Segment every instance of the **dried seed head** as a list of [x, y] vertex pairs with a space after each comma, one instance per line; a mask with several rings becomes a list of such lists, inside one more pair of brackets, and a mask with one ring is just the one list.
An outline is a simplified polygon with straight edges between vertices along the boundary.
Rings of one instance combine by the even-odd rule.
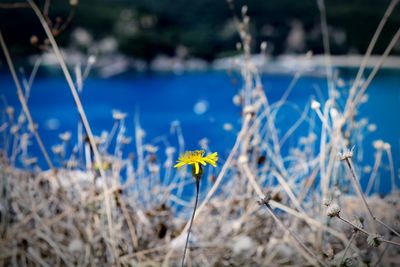
[[121, 136], [120, 140], [121, 144], [126, 145], [130, 144], [132, 140], [132, 138], [125, 136]]
[[367, 239], [367, 241], [368, 245], [373, 247], [377, 247], [379, 246], [381, 242], [380, 240], [381, 236], [377, 234], [370, 234]]
[[317, 138], [316, 134], [312, 133], [310, 133], [308, 137], [310, 143], [312, 143], [316, 141], [317, 139]]
[[316, 110], [320, 108], [320, 103], [318, 101], [312, 100], [311, 103], [311, 108], [314, 110]]
[[102, 131], [100, 135], [101, 136], [95, 136], [95, 142], [99, 144], [103, 144], [106, 143], [109, 136], [109, 133], [106, 131]]
[[223, 129], [226, 131], [230, 131], [234, 128], [233, 127], [231, 123], [224, 123], [223, 125]]
[[247, 105], [249, 106], [245, 106], [243, 110], [243, 112], [246, 116], [247, 114], [254, 115], [255, 113], [255, 107], [252, 105]]
[[345, 160], [350, 159], [354, 156], [353, 155], [354, 146], [350, 149], [348, 149], [341, 153], [339, 153], [339, 157], [341, 161], [342, 159], [342, 161]]
[[376, 150], [380, 150], [384, 148], [384, 142], [380, 139], [376, 140], [373, 142], [373, 145]]
[[54, 154], [60, 155], [63, 154], [64, 150], [64, 147], [61, 145], [53, 145], [55, 146], [51, 146], [53, 147], [51, 148]]
[[377, 128], [376, 124], [369, 124], [367, 128], [368, 131], [371, 132], [375, 132]]
[[235, 105], [238, 106], [242, 103], [242, 99], [240, 95], [236, 94], [236, 96], [235, 94], [232, 100]]
[[23, 163], [26, 165], [35, 165], [37, 162], [37, 158], [35, 157], [31, 157], [33, 158], [27, 158], [23, 160]]
[[10, 132], [13, 134], [16, 134], [19, 130], [20, 129], [18, 125], [14, 125], [10, 128]]
[[327, 243], [329, 244], [325, 244], [324, 243], [322, 252], [325, 257], [330, 260], [332, 260], [334, 258], [335, 254], [331, 244]]
[[332, 205], [329, 205], [326, 212], [327, 216], [331, 217], [335, 217], [339, 215], [341, 209], [340, 208], [338, 204], [334, 203], [330, 204]]
[[88, 63], [89, 65], [93, 65], [96, 61], [96, 57], [94, 55], [90, 55], [88, 59]]
[[145, 146], [144, 144], [144, 150], [150, 153], [155, 153], [157, 152], [159, 148], [156, 146], [150, 144], [146, 144]]
[[14, 112], [14, 108], [11, 106], [9, 106], [6, 108], [6, 112], [9, 116], [13, 116]]
[[345, 86], [345, 83], [343, 79], [341, 78], [340, 77], [337, 81], [337, 86], [341, 88]]
[[67, 142], [71, 139], [71, 133], [68, 131], [65, 132], [60, 134], [59, 137], [62, 141]]
[[367, 165], [363, 167], [363, 172], [368, 174], [369, 173], [373, 170], [372, 169], [370, 165]]
[[238, 163], [240, 164], [244, 164], [248, 162], [249, 159], [248, 158], [246, 155], [240, 155], [238, 159]]
[[308, 142], [308, 139], [304, 137], [302, 137], [299, 139], [299, 143], [304, 145], [305, 144], [309, 143]]
[[359, 124], [361, 127], [366, 126], [368, 123], [368, 119], [364, 118], [362, 118], [361, 120], [360, 118]]
[[79, 162], [75, 159], [71, 159], [67, 162], [67, 166], [70, 168], [77, 168], [79, 164]]
[[322, 201], [323, 205], [324, 205], [328, 207], [331, 205], [332, 201], [333, 200], [329, 197], [324, 197]]
[[208, 150], [209, 144], [209, 140], [206, 138], [202, 138], [199, 142], [200, 147], [204, 150]]
[[354, 266], [356, 262], [355, 262], [353, 258], [345, 258], [341, 266], [345, 266], [347, 267]]
[[272, 198], [272, 194], [270, 190], [268, 190], [265, 194], [264, 198], [263, 198], [259, 201], [258, 202], [259, 205], [269, 205], [269, 202]]
[[125, 113], [123, 113], [117, 110], [113, 110], [112, 113], [113, 119], [116, 120], [122, 120], [126, 118], [127, 114]]

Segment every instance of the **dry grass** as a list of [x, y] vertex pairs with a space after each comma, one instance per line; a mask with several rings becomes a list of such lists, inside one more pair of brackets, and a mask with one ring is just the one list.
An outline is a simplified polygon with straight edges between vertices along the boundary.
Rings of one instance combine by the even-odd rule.
[[[330, 94], [328, 99], [314, 100], [311, 106], [302, 107], [298, 120], [287, 133], [280, 133], [275, 120], [302, 73], [298, 72], [280, 101], [270, 104], [251, 56], [251, 37], [248, 32], [249, 21], [245, 7], [237, 20], [243, 58], [235, 63], [243, 79], [243, 87], [238, 96], [243, 116], [242, 125], [234, 145], [216, 173], [206, 172], [203, 178], [208, 180], [208, 187], [201, 192], [200, 203], [194, 221], [190, 246], [186, 262], [186, 266], [302, 266], [321, 265], [394, 266], [399, 263], [400, 197], [396, 187], [390, 145], [381, 141], [375, 143], [376, 157], [367, 191], [372, 189], [375, 182], [392, 183], [392, 192], [383, 198], [366, 194], [359, 189], [358, 179], [360, 162], [356, 161], [349, 150], [357, 141], [357, 136], [366, 133], [368, 127], [354, 115], [369, 84], [399, 38], [398, 32], [374, 69], [364, 82], [360, 82], [365, 68], [362, 64], [355, 83], [348, 88], [350, 93], [337, 98], [333, 69], [327, 71]], [[12, 107], [6, 108], [0, 128], [3, 138], [0, 162], [1, 189], [0, 196], [0, 266], [177, 266], [181, 260], [191, 206], [183, 197], [184, 189], [193, 187], [194, 182], [188, 173], [176, 173], [172, 168], [178, 152], [183, 153], [184, 140], [178, 123], [174, 123], [174, 130], [180, 146], [176, 148], [166, 146], [155, 149], [146, 142], [138, 118], [135, 127], [135, 158], [123, 157], [121, 151], [130, 140], [125, 134], [125, 115], [114, 112], [115, 124], [107, 137], [92, 136], [78, 93], [87, 75], [77, 75], [81, 80], [73, 81], [56, 43], [39, 9], [29, 0], [30, 4], [41, 21], [72, 92], [89, 140], [73, 144], [76, 152], [66, 155], [64, 148], [69, 141], [68, 134], [64, 135], [59, 148], [53, 148], [64, 166], [55, 170], [49, 157], [49, 171], [40, 170], [35, 159], [26, 157], [27, 143], [33, 136], [41, 141], [26, 104], [18, 117]], [[392, 178], [377, 176], [385, 153], [388, 157]], [[393, 0], [373, 39], [371, 51], [388, 17], [398, 2]], [[29, 81], [23, 81], [24, 89], [14, 74], [22, 105], [27, 100], [22, 90], [29, 91]], [[301, 125], [313, 126], [300, 138], [292, 134]], [[281, 148], [290, 137], [294, 146], [285, 154]], [[0, 39], [12, 73], [12, 62], [6, 48], [5, 41]], [[23, 170], [14, 167], [17, 159], [22, 159]], [[116, 144], [111, 155], [109, 145], [114, 138]], [[126, 173], [127, 181], [121, 182], [122, 173]], [[162, 153], [167, 156], [165, 161], [160, 161]], [[318, 1], [323, 15], [323, 1]], [[347, 103], [342, 109], [337, 102]], [[322, 26], [327, 23], [322, 15]], [[367, 53], [363, 65], [371, 54]], [[48, 154], [43, 146], [43, 155]], [[95, 154], [92, 160], [90, 150]]]

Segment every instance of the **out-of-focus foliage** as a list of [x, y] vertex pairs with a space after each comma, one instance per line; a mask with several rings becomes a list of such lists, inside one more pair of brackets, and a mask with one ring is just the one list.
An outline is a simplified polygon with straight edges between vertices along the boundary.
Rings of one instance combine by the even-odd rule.
[[[191, 56], [209, 59], [234, 53], [235, 45], [238, 39], [234, 25], [234, 14], [240, 17], [240, 9], [243, 4], [249, 5], [248, 13], [250, 17], [254, 47], [262, 41], [269, 41], [269, 52], [276, 54], [287, 52], [302, 52], [310, 49], [317, 53], [323, 52], [320, 29], [320, 16], [316, 0], [295, 1], [291, 0], [263, 0], [234, 1], [235, 9], [233, 14], [224, 0], [198, 0], [194, 1], [182, 0], [81, 0], [72, 23], [62, 35], [58, 37], [58, 41], [65, 45], [70, 43], [69, 33], [76, 27], [85, 28], [96, 40], [109, 36], [115, 37], [120, 51], [128, 55], [149, 60], [158, 54], [174, 55], [178, 47], [185, 47]], [[326, 7], [333, 54], [352, 52], [364, 52], [390, 1], [377, 0], [326, 0]], [[28, 45], [31, 34], [43, 37], [43, 33], [32, 11], [27, 9], [0, 9], [0, 27], [15, 53], [21, 55], [34, 52], [34, 48]], [[395, 10], [376, 47], [374, 53], [381, 53], [400, 24], [400, 14]], [[68, 16], [70, 8], [68, 0], [52, 1], [50, 9], [50, 17], [54, 20], [58, 16], [64, 19]], [[288, 46], [288, 36], [295, 27], [303, 36], [303, 45], [292, 51]], [[10, 0], [3, 0], [0, 2], [14, 2]], [[43, 6], [44, 0], [37, 1]]]

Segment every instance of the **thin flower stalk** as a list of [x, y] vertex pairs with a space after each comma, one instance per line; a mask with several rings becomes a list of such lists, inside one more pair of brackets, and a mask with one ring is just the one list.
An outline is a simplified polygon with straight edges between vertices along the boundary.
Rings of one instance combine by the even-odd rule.
[[200, 181], [203, 175], [203, 166], [206, 166], [208, 164], [213, 165], [211, 166], [216, 167], [216, 163], [218, 160], [218, 153], [216, 152], [206, 156], [204, 156], [205, 152], [204, 150], [198, 150], [194, 151], [188, 151], [186, 152], [178, 158], [177, 162], [174, 166], [174, 168], [180, 168], [186, 165], [192, 166], [192, 175], [195, 180], [196, 186], [196, 191], [195, 202], [192, 215], [190, 221], [186, 239], [185, 244], [184, 251], [181, 264], [182, 267], [184, 266], [185, 258], [188, 244], [191, 230], [197, 207], [198, 202], [199, 194]]
[[367, 202], [363, 193], [356, 174], [351, 160], [351, 155], [347, 156], [346, 154], [343, 158], [345, 161], [350, 171], [351, 175], [351, 180], [357, 192], [363, 203], [368, 215], [370, 219], [372, 229], [375, 233], [377, 232], [374, 218], [375, 218]]
[[[350, 225], [359, 231], [368, 236], [372, 235], [372, 234], [363, 229], [356, 225], [344, 218], [339, 215], [337, 216], [335, 216], [344, 222]], [[394, 245], [400, 247], [400, 243], [395, 242], [390, 240], [387, 240], [381, 237], [376, 238], [381, 242], [382, 242]]]
[[356, 232], [354, 232], [351, 237], [348, 243], [349, 244], [347, 244], [342, 257], [340, 262], [339, 266], [342, 266], [346, 257], [345, 257], [347, 253], [347, 252], [349, 249], [356, 235]]
[[273, 218], [279, 226], [293, 238], [299, 246], [306, 253], [302, 253], [305, 258], [311, 263], [315, 266], [319, 266], [318, 265], [327, 267], [325, 266], [328, 266], [322, 262], [301, 240], [296, 234], [287, 227], [284, 224], [276, 215], [269, 204], [270, 199], [267, 195], [264, 199], [259, 202], [261, 204], [266, 207], [268, 211]]

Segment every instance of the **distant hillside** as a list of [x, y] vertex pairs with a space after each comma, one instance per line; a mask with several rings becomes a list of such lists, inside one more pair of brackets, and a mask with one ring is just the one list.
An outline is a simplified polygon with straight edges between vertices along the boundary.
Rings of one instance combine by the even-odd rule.
[[[70, 33], [78, 27], [86, 29], [95, 40], [110, 36], [116, 38], [119, 50], [128, 55], [148, 60], [159, 54], [174, 55], [178, 47], [192, 56], [210, 60], [218, 57], [235, 53], [235, 45], [238, 39], [233, 22], [233, 14], [224, 0], [133, 0], [81, 0], [72, 23], [58, 39], [64, 46], [70, 42]], [[248, 12], [251, 22], [255, 51], [261, 41], [269, 41], [269, 52], [276, 54], [287, 52], [303, 52], [311, 49], [316, 53], [323, 52], [320, 30], [320, 18], [316, 0], [297, 1], [291, 0], [251, 0], [247, 1], [235, 1], [235, 14], [240, 16], [240, 9], [243, 4], [248, 5]], [[332, 53], [341, 54], [351, 51], [363, 53], [390, 1], [376, 0], [326, 0], [328, 22], [331, 37]], [[32, 11], [28, 9], [0, 9], [0, 27], [5, 37], [15, 53], [19, 55], [34, 53], [36, 49], [29, 44], [30, 36], [34, 34], [43, 39], [43, 33]], [[387, 24], [374, 52], [381, 53], [400, 24], [400, 8], [397, 7]], [[54, 22], [57, 15], [64, 19], [68, 16], [70, 8], [68, 0], [52, 2], [50, 14]], [[0, 3], [13, 2], [9, 0], [1, 0]], [[44, 1], [38, 1], [42, 6]], [[400, 49], [394, 52], [400, 54]]]

